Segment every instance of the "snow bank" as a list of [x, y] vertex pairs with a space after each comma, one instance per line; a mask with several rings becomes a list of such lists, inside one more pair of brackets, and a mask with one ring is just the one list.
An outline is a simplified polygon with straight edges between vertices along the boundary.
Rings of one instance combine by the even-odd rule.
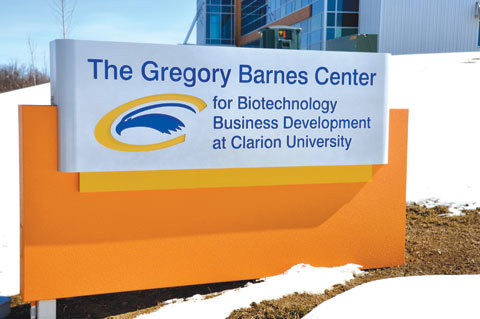
[[1, 197], [0, 220], [0, 295], [13, 295], [19, 292], [20, 265], [19, 258], [20, 253], [19, 208], [19, 158], [18, 129], [18, 104], [35, 104], [46, 105], [50, 104], [50, 84], [44, 84], [33, 87], [18, 90], [0, 94], [0, 107], [2, 114], [2, 122], [0, 126], [0, 136], [2, 136], [2, 149], [0, 159], [0, 191]]
[[354, 275], [360, 274], [359, 266], [355, 265], [347, 265], [340, 267], [331, 268], [313, 267], [309, 265], [301, 264], [292, 268], [283, 274], [263, 279], [261, 283], [249, 283], [244, 287], [236, 289], [223, 291], [219, 296], [212, 297], [212, 295], [196, 295], [186, 300], [178, 299], [167, 301], [167, 304], [154, 313], [139, 316], [138, 319], [159, 319], [164, 318], [173, 319], [177, 318], [182, 319], [187, 318], [224, 319], [235, 309], [247, 307], [253, 302], [260, 302], [267, 299], [277, 299], [283, 296], [297, 292], [300, 293], [321, 293], [337, 284], [343, 284], [347, 281], [353, 279]]
[[427, 276], [405, 277], [379, 280], [367, 283], [356, 287], [322, 303], [309, 313], [303, 319], [343, 318], [369, 319], [424, 318], [448, 319], [453, 318], [478, 318], [478, 287], [480, 287], [480, 275], [454, 275], [450, 276]]
[[428, 205], [448, 205], [452, 212], [458, 214], [460, 209], [480, 207], [480, 170], [478, 166], [480, 150], [478, 123], [480, 112], [479, 78], [480, 74], [480, 52], [463, 53], [406, 55], [392, 57], [390, 104], [391, 108], [410, 108], [407, 174], [407, 200]]

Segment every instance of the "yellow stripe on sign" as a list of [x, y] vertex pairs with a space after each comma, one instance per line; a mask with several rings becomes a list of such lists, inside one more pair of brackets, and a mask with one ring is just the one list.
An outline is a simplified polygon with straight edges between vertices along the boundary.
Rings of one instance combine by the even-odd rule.
[[298, 167], [249, 168], [215, 169], [169, 170], [147, 171], [107, 172], [80, 173], [80, 192], [134, 191], [141, 190], [155, 190], [178, 189], [233, 187], [258, 186], [290, 185], [336, 183], [367, 182], [372, 181], [372, 165], [356, 165], [354, 166], [332, 166]]

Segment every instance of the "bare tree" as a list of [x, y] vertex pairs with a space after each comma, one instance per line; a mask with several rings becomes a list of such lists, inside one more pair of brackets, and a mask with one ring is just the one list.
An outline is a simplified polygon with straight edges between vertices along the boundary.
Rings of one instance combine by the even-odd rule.
[[35, 65], [36, 53], [36, 43], [32, 40], [30, 34], [27, 39], [27, 43], [29, 51], [31, 61], [30, 70], [31, 73], [33, 78], [33, 85], [37, 85], [37, 70]]
[[43, 74], [47, 75], [49, 74], [48, 70], [48, 66], [47, 62], [46, 53], [44, 49], [43, 52]]
[[58, 23], [62, 31], [63, 39], [65, 39], [68, 37], [71, 30], [72, 20], [73, 14], [75, 10], [76, 4], [76, 0], [51, 0], [50, 5], [51, 8], [54, 13]]
[[40, 71], [38, 69], [32, 70], [32, 66], [28, 67], [24, 65], [19, 65], [16, 61], [12, 61], [8, 64], [0, 65], [0, 93], [27, 87], [34, 85], [34, 81], [33, 74], [35, 74], [35, 81], [37, 85], [44, 83], [49, 82], [49, 78], [47, 74]]

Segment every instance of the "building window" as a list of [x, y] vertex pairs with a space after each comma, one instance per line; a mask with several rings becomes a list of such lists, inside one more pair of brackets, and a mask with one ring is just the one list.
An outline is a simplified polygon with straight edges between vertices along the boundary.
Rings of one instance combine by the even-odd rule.
[[337, 16], [337, 26], [344, 27], [358, 27], [358, 14], [356, 13], [338, 13]]
[[333, 26], [331, 27], [335, 26], [335, 14], [333, 13], [328, 13], [327, 16], [327, 26]]
[[335, 38], [335, 28], [327, 28], [326, 34], [327, 38], [325, 39], [330, 40]]
[[201, 5], [205, 2], [205, 14], [198, 19], [197, 28], [201, 31], [197, 33], [197, 43], [201, 44], [222, 45], [230, 45], [234, 44], [234, 8], [232, 0], [198, 0], [197, 4]]
[[337, 0], [337, 11], [349, 11], [358, 12], [359, 10], [359, 1], [357, 0]]
[[211, 14], [210, 19], [210, 37], [214, 39], [219, 39], [220, 37], [220, 15], [218, 14]]
[[316, 15], [324, 12], [324, 1], [317, 1], [312, 4], [312, 16], [314, 16]]
[[475, 5], [475, 18], [477, 18], [479, 23], [478, 36], [477, 42], [477, 46], [479, 46], [480, 48], [480, 2], [477, 1]]
[[477, 44], [480, 48], [480, 22], [479, 20], [479, 24], [478, 37], [478, 42]]
[[[270, 23], [278, 20], [306, 6], [311, 4], [311, 17], [297, 23], [293, 26], [302, 28], [300, 39], [301, 49], [318, 50], [325, 49], [326, 41], [337, 38], [347, 36], [358, 33], [358, 20], [359, 0], [243, 0], [241, 3], [241, 35], [245, 35], [261, 28]], [[213, 5], [219, 6], [230, 0], [204, 0]], [[233, 25], [233, 17], [230, 22], [227, 20], [221, 19], [220, 25], [230, 30], [230, 23]], [[252, 47], [259, 45], [256, 41], [245, 45]], [[211, 12], [214, 14], [218, 12]]]
[[336, 0], [328, 0], [327, 4], [328, 11], [335, 11], [336, 9]]

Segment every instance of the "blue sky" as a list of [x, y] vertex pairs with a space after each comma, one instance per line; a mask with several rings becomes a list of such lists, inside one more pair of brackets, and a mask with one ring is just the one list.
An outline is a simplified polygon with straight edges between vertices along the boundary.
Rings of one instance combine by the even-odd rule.
[[[196, 12], [196, 0], [66, 0], [67, 5], [76, 2], [75, 8], [72, 18], [71, 29], [68, 38], [76, 39], [174, 44], [183, 42]], [[28, 36], [36, 46], [36, 64], [42, 71], [49, 60], [49, 42], [55, 39], [62, 38], [62, 31], [51, 4], [60, 0], [0, 0], [0, 65], [16, 61], [20, 64], [30, 64], [30, 57], [27, 42]], [[190, 38], [189, 43], [195, 43], [195, 29]]]

